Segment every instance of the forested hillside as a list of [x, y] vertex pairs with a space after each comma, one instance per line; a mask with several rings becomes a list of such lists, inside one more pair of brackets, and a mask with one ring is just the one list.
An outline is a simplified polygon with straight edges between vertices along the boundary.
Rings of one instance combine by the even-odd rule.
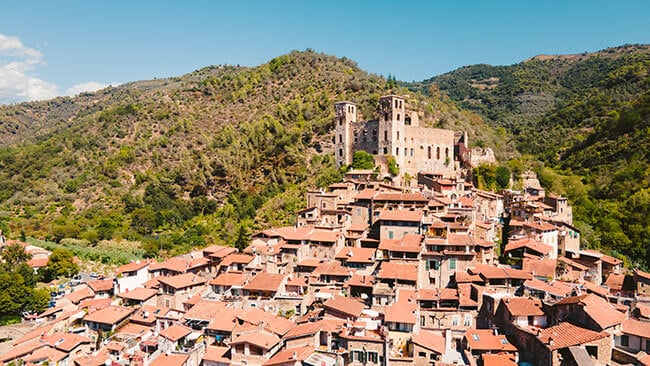
[[303, 193], [310, 186], [327, 184], [341, 178], [329, 153], [335, 101], [350, 100], [358, 104], [363, 118], [372, 118], [379, 96], [390, 93], [406, 94], [411, 108], [421, 111], [426, 123], [442, 127], [469, 130], [471, 141], [488, 141], [500, 154], [505, 155], [505, 138], [486, 126], [478, 115], [460, 110], [451, 102], [410, 92], [381, 77], [360, 70], [353, 61], [308, 51], [283, 55], [257, 67], [212, 66], [175, 78], [136, 82], [74, 97], [0, 107], [0, 204], [5, 213], [0, 222], [15, 238], [20, 234], [59, 241], [65, 238], [70, 246], [94, 245], [105, 239], [142, 240], [147, 255], [180, 252], [209, 243], [245, 244], [253, 230], [292, 222], [295, 210], [303, 207]]
[[648, 163], [650, 156], [650, 45], [634, 45], [607, 49], [596, 53], [564, 56], [538, 56], [518, 64], [509, 66], [473, 65], [425, 81], [407, 85], [413, 90], [427, 92], [440, 90], [461, 107], [480, 113], [493, 128], [503, 128], [523, 155], [522, 160], [535, 167], [543, 184], [555, 192], [568, 195], [575, 205], [576, 221], [590, 245], [612, 249], [615, 253], [622, 253], [643, 265], [650, 263], [650, 170]]

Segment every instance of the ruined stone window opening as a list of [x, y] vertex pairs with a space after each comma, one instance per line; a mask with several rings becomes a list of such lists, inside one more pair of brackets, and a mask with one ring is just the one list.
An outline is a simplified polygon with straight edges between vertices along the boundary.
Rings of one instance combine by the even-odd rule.
[[389, 120], [389, 116], [387, 112], [385, 113], [384, 114], [384, 120], [387, 121]]
[[405, 118], [405, 125], [411, 125], [411, 117], [407, 116]]
[[386, 155], [387, 153], [387, 149], [385, 146], [383, 149], [383, 154]]
[[339, 149], [339, 156], [343, 156], [343, 149]]
[[400, 119], [400, 115], [398, 112], [397, 117], [397, 121], [401, 120]]
[[[400, 138], [400, 133], [401, 132], [397, 131], [397, 138], [398, 142]], [[399, 119], [399, 114], [398, 116], [398, 121]]]
[[388, 141], [388, 131], [384, 131], [384, 141]]
[[343, 143], [342, 134], [339, 134], [339, 143]]
[[342, 126], [343, 122], [343, 117], [340, 117], [339, 120], [339, 126]]

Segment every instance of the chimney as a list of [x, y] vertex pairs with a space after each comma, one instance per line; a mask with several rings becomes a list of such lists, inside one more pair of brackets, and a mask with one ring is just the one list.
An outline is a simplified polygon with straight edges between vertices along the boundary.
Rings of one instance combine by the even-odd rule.
[[551, 337], [549, 337], [548, 344], [549, 346], [553, 346], [554, 344], [553, 338]]
[[295, 351], [293, 351], [292, 355], [292, 359], [295, 360], [297, 360], [297, 352]]

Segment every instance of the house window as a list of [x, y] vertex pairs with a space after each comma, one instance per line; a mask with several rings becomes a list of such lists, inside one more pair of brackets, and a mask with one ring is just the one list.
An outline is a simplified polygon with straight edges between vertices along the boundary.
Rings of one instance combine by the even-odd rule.
[[[400, 137], [400, 133], [401, 132], [397, 131], [397, 141], [399, 141]], [[398, 121], [399, 119], [399, 113], [398, 115]]]
[[420, 319], [420, 326], [423, 327], [426, 325], [426, 320], [425, 316], [421, 316]]
[[399, 147], [396, 147], [396, 156], [399, 156]]
[[439, 160], [440, 160], [440, 147], [436, 147], [436, 159]]
[[420, 352], [419, 351], [418, 356], [422, 358], [426, 358], [426, 352]]
[[394, 238], [394, 234], [393, 231], [388, 231], [388, 237], [389, 239], [393, 239]]
[[397, 121], [401, 120], [400, 119], [400, 115], [398, 112], [397, 117]]
[[439, 270], [439, 261], [435, 260], [430, 260], [429, 263], [430, 268], [434, 269], [435, 270]]
[[471, 326], [472, 322], [472, 316], [468, 314], [469, 315], [465, 315], [464, 320], [464, 326], [469, 327]]
[[451, 270], [455, 270], [456, 268], [456, 258], [450, 258], [449, 261], [449, 269]]
[[343, 149], [339, 149], [339, 156], [343, 156]]
[[356, 212], [359, 217], [362, 213], [362, 212], [361, 208], [357, 208], [356, 211]]
[[[620, 342], [621, 346], [625, 347], [629, 347], [629, 336], [624, 334], [624, 335], [621, 336]], [[647, 346], [649, 342], [647, 340], [646, 345]]]
[[412, 158], [414, 154], [414, 150], [412, 147], [410, 150], [410, 155]]
[[383, 149], [383, 153], [385, 156], [388, 152], [387, 153], [387, 149], [385, 146]]
[[339, 134], [339, 143], [343, 143], [342, 134]]
[[430, 353], [429, 356], [430, 361], [436, 361], [437, 359], [436, 354], [434, 353]]
[[378, 362], [378, 353], [376, 352], [367, 352], [367, 358], [369, 363], [372, 363], [377, 364]]
[[428, 146], [427, 151], [427, 158], [430, 159], [431, 159], [431, 146]]
[[458, 326], [459, 322], [459, 316], [455, 315], [452, 318], [452, 326]]
[[384, 141], [387, 141], [388, 139], [388, 131], [384, 131]]

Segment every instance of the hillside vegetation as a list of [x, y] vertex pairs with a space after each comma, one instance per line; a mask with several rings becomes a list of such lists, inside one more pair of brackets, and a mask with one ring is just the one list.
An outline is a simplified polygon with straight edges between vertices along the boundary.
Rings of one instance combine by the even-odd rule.
[[355, 62], [309, 51], [283, 55], [257, 67], [212, 66], [175, 78], [136, 82], [74, 97], [0, 107], [0, 138], [0, 203], [12, 232], [57, 241], [64, 239], [69, 247], [92, 246], [108, 239], [141, 240], [146, 255], [181, 252], [210, 242], [244, 246], [253, 230], [292, 222], [295, 210], [303, 207], [303, 193], [308, 186], [324, 186], [342, 177], [330, 154], [333, 123], [333, 102], [350, 99], [358, 104], [363, 118], [372, 118], [379, 96], [390, 93], [406, 94], [411, 107], [421, 112], [425, 122], [435, 126], [469, 130], [471, 140], [489, 141], [501, 154], [505, 154], [505, 136], [496, 133], [476, 114], [461, 110], [448, 100], [410, 92], [379, 76], [360, 70]]
[[411, 90], [424, 92], [440, 90], [460, 107], [481, 114], [487, 123], [497, 130], [504, 129], [523, 156], [522, 160], [536, 169], [543, 184], [552, 191], [567, 195], [575, 205], [576, 221], [589, 245], [606, 248], [626, 255], [643, 266], [650, 263], [650, 171], [648, 163], [650, 156], [650, 45], [634, 45], [608, 49], [595, 53], [560, 56], [538, 56], [515, 65], [507, 66], [478, 65], [468, 66], [422, 82], [407, 85]]

